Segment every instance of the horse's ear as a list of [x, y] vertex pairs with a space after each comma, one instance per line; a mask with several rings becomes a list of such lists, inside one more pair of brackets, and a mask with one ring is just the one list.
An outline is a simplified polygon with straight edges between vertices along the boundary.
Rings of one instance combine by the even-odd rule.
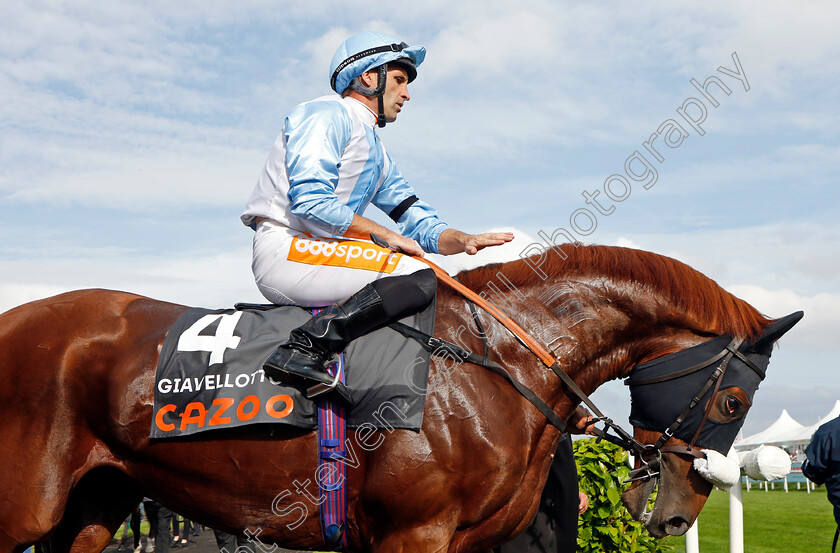
[[759, 350], [772, 344], [794, 326], [804, 315], [803, 311], [797, 311], [774, 321], [771, 325], [767, 327], [751, 349]]

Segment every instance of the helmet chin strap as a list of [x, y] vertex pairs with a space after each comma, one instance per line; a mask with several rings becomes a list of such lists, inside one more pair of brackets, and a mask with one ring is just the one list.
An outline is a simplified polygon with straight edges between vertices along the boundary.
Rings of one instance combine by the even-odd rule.
[[377, 79], [376, 84], [376, 88], [369, 88], [365, 86], [356, 78], [350, 84], [350, 88], [366, 96], [376, 97], [376, 101], [379, 106], [378, 112], [376, 116], [376, 123], [380, 128], [384, 127], [387, 122], [385, 119], [385, 86], [388, 79], [388, 64], [384, 63], [376, 68]]
[[383, 98], [384, 94], [384, 91], [378, 95], [378, 114], [377, 121], [378, 127], [382, 128], [386, 126], [386, 121], [384, 111], [384, 102]]
[[384, 94], [386, 86], [388, 64], [386, 63], [377, 68], [378, 81], [376, 88], [370, 88], [363, 86], [357, 79], [350, 83], [350, 88], [368, 97], [376, 97], [378, 102], [377, 124], [380, 128], [385, 127], [386, 121], [384, 111]]
[[386, 86], [388, 64], [383, 64], [378, 69], [378, 80], [377, 87], [374, 92], [377, 94], [378, 102], [378, 108], [377, 125], [381, 128], [385, 128], [386, 122], [384, 111], [384, 94]]

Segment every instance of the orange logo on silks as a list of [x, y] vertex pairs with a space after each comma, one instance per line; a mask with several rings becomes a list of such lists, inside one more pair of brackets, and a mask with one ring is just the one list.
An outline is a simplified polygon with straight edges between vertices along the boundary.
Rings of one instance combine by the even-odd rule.
[[313, 265], [325, 265], [367, 270], [383, 273], [392, 273], [396, 268], [402, 254], [393, 251], [368, 242], [313, 237], [308, 234], [300, 234], [293, 239], [287, 260]]

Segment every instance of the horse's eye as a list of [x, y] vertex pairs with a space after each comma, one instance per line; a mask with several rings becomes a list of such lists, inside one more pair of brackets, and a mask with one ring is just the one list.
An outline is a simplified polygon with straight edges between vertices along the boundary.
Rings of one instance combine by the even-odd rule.
[[731, 396], [726, 399], [725, 405], [728, 412], [731, 416], [735, 412], [740, 405], [740, 401], [736, 398]]
[[750, 403], [744, 392], [740, 388], [734, 387], [718, 391], [712, 402], [709, 415], [711, 419], [721, 423], [727, 423], [737, 419], [745, 415], [749, 409]]

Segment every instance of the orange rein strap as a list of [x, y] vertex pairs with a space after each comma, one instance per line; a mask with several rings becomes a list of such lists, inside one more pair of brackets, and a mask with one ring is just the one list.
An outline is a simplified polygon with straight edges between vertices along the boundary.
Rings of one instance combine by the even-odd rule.
[[553, 356], [547, 351], [513, 320], [491, 303], [485, 300], [473, 291], [454, 279], [443, 269], [430, 260], [403, 252], [378, 235], [371, 233], [370, 238], [372, 242], [378, 246], [398, 251], [402, 254], [425, 263], [434, 271], [439, 279], [471, 301], [488, 312], [502, 324], [511, 331], [519, 341], [536, 355], [548, 367], [557, 372], [554, 368], [556, 362]]
[[[514, 336], [527, 348], [535, 354], [548, 368], [552, 370], [570, 390], [577, 397], [588, 407], [595, 416], [593, 423], [600, 421], [606, 425], [604, 429], [595, 428], [594, 432], [598, 439], [605, 439], [630, 451], [640, 453], [644, 450], [645, 446], [636, 440], [632, 435], [616, 424], [601, 411], [597, 407], [590, 398], [558, 364], [552, 355], [538, 343], [523, 329], [519, 325], [493, 304], [482, 298], [476, 293], [453, 278], [447, 272], [430, 260], [423, 258], [411, 256], [427, 264], [443, 282], [485, 310], [511, 331]], [[613, 429], [619, 436], [613, 436], [608, 434], [609, 429]]]
[[489, 313], [513, 333], [515, 337], [537, 356], [550, 369], [555, 363], [555, 358], [538, 343], [523, 329], [514, 321], [494, 305], [450, 276], [446, 271], [428, 259], [412, 256], [416, 259], [425, 263], [433, 269], [440, 280]]
[[[586, 405], [596, 417], [592, 422], [604, 422], [607, 427], [603, 430], [595, 428], [595, 433], [599, 439], [606, 439], [630, 451], [642, 451], [645, 447], [633, 438], [630, 434], [616, 424], [600, 410], [595, 405], [588, 396], [566, 372], [562, 370], [552, 355], [514, 321], [498, 308], [453, 278], [444, 270], [433, 262], [427, 259], [400, 252], [405, 255], [423, 262], [429, 266], [440, 280], [489, 313], [503, 325], [527, 348], [531, 351], [551, 370], [555, 373], [574, 395]], [[378, 246], [388, 248], [395, 251], [400, 251], [380, 237], [374, 234], [370, 234], [371, 240]], [[620, 436], [615, 437], [608, 434], [610, 427]]]

